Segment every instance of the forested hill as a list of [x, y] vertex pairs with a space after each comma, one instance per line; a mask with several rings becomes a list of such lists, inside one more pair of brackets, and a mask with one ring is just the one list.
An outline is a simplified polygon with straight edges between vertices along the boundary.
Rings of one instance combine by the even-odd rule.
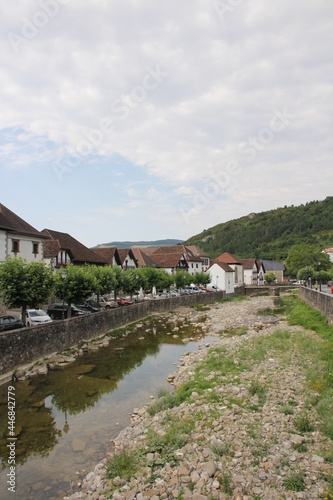
[[294, 244], [305, 243], [315, 244], [320, 249], [333, 246], [333, 197], [328, 197], [322, 201], [312, 201], [304, 205], [284, 207], [260, 213], [253, 213], [246, 216], [217, 225], [187, 240], [184, 244], [191, 245], [196, 245], [204, 250], [212, 257], [216, 257], [224, 252], [229, 252], [241, 259], [253, 257], [264, 259], [282, 261], [286, 258], [290, 249]]

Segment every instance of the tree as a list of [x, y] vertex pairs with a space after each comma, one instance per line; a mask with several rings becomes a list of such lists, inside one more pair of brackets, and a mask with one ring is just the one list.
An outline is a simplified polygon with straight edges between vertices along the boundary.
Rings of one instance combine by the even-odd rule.
[[211, 282], [212, 278], [210, 274], [211, 273], [201, 272], [196, 272], [193, 276], [193, 283], [195, 283], [197, 285], [202, 285], [206, 286]]
[[276, 275], [274, 273], [270, 273], [265, 275], [265, 281], [269, 284], [271, 284], [275, 279], [276, 281]]
[[124, 292], [130, 294], [131, 299], [134, 292], [138, 289], [139, 283], [139, 276], [136, 271], [136, 269], [128, 269], [122, 273], [121, 280], [121, 287]]
[[329, 258], [327, 254], [323, 253], [315, 246], [310, 244], [305, 244], [303, 243], [292, 246], [289, 252], [286, 262], [286, 266], [290, 276], [295, 277], [300, 269], [311, 266], [315, 271], [324, 271], [330, 269], [330, 262]]
[[99, 302], [99, 296], [110, 293], [114, 288], [115, 279], [114, 278], [115, 274], [112, 268], [108, 266], [91, 266], [91, 269], [95, 276], [96, 284], [95, 292], [97, 296], [97, 302]]
[[177, 288], [179, 289], [184, 288], [191, 283], [192, 279], [192, 275], [187, 272], [188, 271], [178, 270], [174, 275], [174, 282]]
[[67, 318], [71, 318], [71, 305], [86, 299], [93, 293], [96, 288], [96, 280], [92, 269], [88, 266], [79, 266], [69, 265], [66, 269], [66, 275], [63, 279], [61, 272], [57, 272], [55, 276], [55, 293], [58, 298], [63, 297], [68, 306], [67, 314]]
[[28, 264], [26, 261], [20, 258], [9, 258], [5, 261], [0, 263], [0, 293], [4, 304], [10, 307], [17, 307], [21, 308], [22, 320], [25, 324], [27, 307], [36, 308], [47, 301], [51, 293], [54, 281], [51, 269], [43, 262], [32, 262]]

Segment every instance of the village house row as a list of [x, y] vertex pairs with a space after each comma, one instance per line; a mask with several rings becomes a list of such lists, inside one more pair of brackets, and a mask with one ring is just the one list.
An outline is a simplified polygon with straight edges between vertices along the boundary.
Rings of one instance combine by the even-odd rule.
[[283, 281], [284, 265], [280, 263], [266, 260], [258, 261], [254, 258], [239, 259], [226, 252], [215, 259], [211, 259], [204, 251], [197, 247], [184, 245], [119, 249], [112, 247], [88, 248], [68, 234], [49, 229], [37, 230], [3, 205], [0, 203], [0, 261], [4, 261], [9, 257], [20, 257], [28, 262], [43, 260], [55, 270], [65, 267], [69, 264], [78, 265], [87, 264], [105, 266], [121, 266], [124, 270], [139, 267], [152, 267], [161, 268], [171, 274], [179, 270], [184, 270], [192, 274], [199, 272], [208, 272], [211, 276], [211, 284], [228, 293], [233, 293], [235, 287], [244, 285], [264, 285], [265, 274], [273, 272], [279, 282]]

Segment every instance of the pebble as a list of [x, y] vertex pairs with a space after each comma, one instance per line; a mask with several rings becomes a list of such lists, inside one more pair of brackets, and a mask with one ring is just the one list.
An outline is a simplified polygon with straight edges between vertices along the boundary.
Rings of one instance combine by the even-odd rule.
[[[239, 375], [222, 377], [217, 367], [206, 379], [212, 382], [220, 377], [219, 386], [201, 395], [194, 390], [189, 401], [168, 411], [168, 415], [179, 422], [190, 416], [200, 415], [189, 443], [175, 453], [179, 462], [149, 467], [159, 455], [151, 452], [146, 455], [146, 469], [135, 475], [128, 481], [108, 481], [105, 470], [109, 457], [96, 466], [83, 480], [81, 490], [63, 498], [67, 500], [86, 499], [139, 500], [176, 499], [181, 497], [185, 500], [225, 500], [230, 497], [236, 500], [251, 500], [255, 497], [266, 500], [297, 499], [312, 500], [323, 497], [327, 484], [324, 477], [333, 477], [333, 465], [324, 461], [320, 451], [330, 446], [330, 441], [320, 431], [320, 421], [313, 407], [311, 412], [316, 423], [314, 432], [300, 436], [293, 424], [294, 416], [284, 414], [282, 410], [291, 398], [298, 404], [293, 407], [295, 416], [304, 408], [310, 390], [304, 386], [306, 363], [294, 350], [292, 357], [292, 362], [288, 364], [274, 352], [269, 352], [249, 370], [242, 370]], [[220, 346], [233, 355], [238, 365], [242, 362], [236, 354], [238, 349], [250, 339], [266, 337], [278, 328], [294, 332], [303, 330], [298, 326], [290, 326], [274, 317], [258, 318], [256, 310], [273, 306], [273, 297], [254, 297], [241, 302], [218, 303], [205, 312], [206, 319], [205, 326], [206, 333], [217, 338], [214, 346]], [[120, 432], [114, 443], [115, 453], [122, 449], [135, 449], [136, 437], [140, 436], [140, 447], [144, 446], [148, 427], [152, 428], [160, 437], [166, 433], [163, 426], [166, 410], [150, 418], [146, 408], [137, 408], [133, 410], [131, 425]], [[201, 364], [207, 355], [207, 349], [199, 349], [183, 356], [176, 372], [167, 376], [167, 381], [176, 388], [194, 373], [196, 365]], [[306, 489], [300, 492], [287, 491], [283, 483], [294, 470], [302, 472]], [[264, 404], [260, 403], [258, 396], [251, 396], [249, 390], [252, 380], [258, 380], [266, 388]], [[225, 329], [247, 326], [247, 333], [239, 336], [220, 335]], [[175, 322], [184, 320], [184, 308], [174, 312]], [[296, 452], [293, 446], [305, 443], [307, 450], [301, 453]], [[193, 316], [193, 321], [187, 317], [187, 322], [194, 323], [197, 312], [187, 308], [186, 313]], [[209, 403], [212, 391], [218, 395], [217, 402]], [[209, 414], [214, 406], [214, 418], [210, 419]], [[228, 493], [224, 490], [227, 479], [229, 483]], [[153, 470], [155, 480], [149, 481]]]

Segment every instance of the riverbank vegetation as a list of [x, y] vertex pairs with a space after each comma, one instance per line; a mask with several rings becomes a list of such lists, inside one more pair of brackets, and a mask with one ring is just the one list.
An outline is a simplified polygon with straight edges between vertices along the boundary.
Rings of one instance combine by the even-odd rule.
[[[152, 426], [148, 429], [146, 444], [126, 457], [127, 450], [121, 453], [134, 465], [131, 474], [139, 477], [143, 467], [149, 467], [153, 473], [145, 479], [153, 483], [158, 477], [158, 470], [167, 462], [172, 465], [179, 465], [185, 445], [200, 440], [213, 429], [218, 430], [246, 413], [242, 429], [242, 450], [247, 449], [247, 462], [252, 471], [259, 467], [265, 471], [265, 463], [275, 470], [277, 488], [284, 489], [286, 497], [289, 491], [301, 492], [309, 486], [309, 464], [312, 457], [328, 465], [318, 478], [326, 487], [317, 498], [330, 499], [333, 495], [333, 476], [332, 472], [333, 456], [333, 326], [326, 323], [326, 319], [301, 301], [296, 293], [292, 293], [275, 299], [271, 313], [280, 317], [279, 326], [262, 335], [247, 335], [248, 329], [243, 326], [221, 330], [220, 336], [229, 340], [233, 336], [238, 339], [231, 348], [228, 343], [213, 347], [205, 359], [193, 370], [193, 374], [173, 392], [163, 392], [147, 409], [150, 416], [159, 419], [160, 433]], [[216, 461], [222, 461], [223, 473], [214, 476], [228, 499], [232, 493], [231, 480], [233, 459], [242, 455], [237, 448], [237, 438], [230, 436], [223, 440], [213, 438], [210, 449]], [[277, 447], [282, 433], [293, 437], [290, 452]], [[113, 461], [120, 459], [114, 456], [108, 464], [109, 478], [115, 478]], [[123, 478], [122, 471], [117, 468], [117, 476]], [[268, 417], [273, 408], [274, 416]], [[270, 430], [263, 431], [263, 425]], [[280, 450], [276, 459], [276, 450]]]

